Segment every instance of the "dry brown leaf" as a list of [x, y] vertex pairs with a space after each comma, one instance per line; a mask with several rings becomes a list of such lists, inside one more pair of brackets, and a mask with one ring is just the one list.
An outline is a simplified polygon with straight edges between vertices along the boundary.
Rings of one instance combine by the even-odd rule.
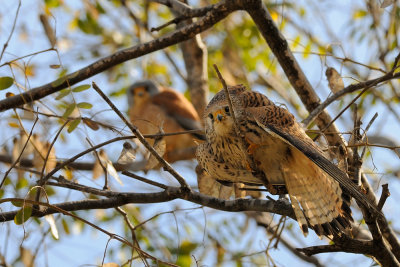
[[104, 267], [118, 267], [120, 266], [116, 263], [105, 263], [101, 266]]
[[[33, 150], [33, 165], [37, 170], [41, 171], [43, 167], [43, 164], [46, 164], [45, 167], [46, 172], [48, 172], [52, 170], [56, 167], [57, 159], [56, 160], [55, 150], [54, 146], [50, 148], [51, 145], [49, 142], [42, 142], [37, 135], [33, 134], [31, 138], [34, 149]], [[51, 150], [50, 151], [49, 155], [48, 155], [46, 163], [45, 162], [49, 149]]]
[[135, 160], [136, 156], [135, 157], [136, 151], [129, 142], [125, 142], [123, 145], [123, 148], [117, 161], [120, 164], [129, 164], [133, 162]]
[[24, 265], [24, 266], [29, 267], [33, 267], [35, 266], [33, 262], [34, 258], [30, 250], [23, 248], [25, 247], [20, 246], [20, 254], [21, 260]]
[[116, 181], [122, 185], [124, 185], [123, 184], [117, 172], [112, 163], [108, 158], [108, 157], [105, 151], [101, 149], [98, 153], [98, 156], [101, 162], [101, 165], [97, 158], [97, 160], [94, 165], [93, 172], [93, 179], [96, 179], [104, 173], [103, 169], [103, 165], [107, 172], [107, 173], [111, 175]]
[[84, 123], [85, 124], [90, 128], [95, 131], [96, 131], [100, 128], [99, 127], [98, 123], [88, 118], [82, 118], [82, 120]]
[[103, 168], [101, 164], [97, 158], [96, 156], [96, 160], [93, 167], [92, 172], [92, 178], [95, 180], [99, 178], [100, 176], [104, 174]]
[[[154, 143], [153, 147], [156, 152], [157, 152], [162, 158], [166, 151], [166, 143], [164, 138], [157, 138]], [[158, 167], [159, 162], [153, 155], [149, 154], [149, 157], [145, 167], [145, 170], [149, 170], [155, 168], [157, 165]]]
[[[54, 146], [52, 146], [50, 151], [46, 164], [45, 168], [46, 172], [49, 172], [55, 168], [57, 163], [56, 154]], [[47, 154], [51, 144], [48, 142], [47, 141], [44, 147], [46, 154]]]

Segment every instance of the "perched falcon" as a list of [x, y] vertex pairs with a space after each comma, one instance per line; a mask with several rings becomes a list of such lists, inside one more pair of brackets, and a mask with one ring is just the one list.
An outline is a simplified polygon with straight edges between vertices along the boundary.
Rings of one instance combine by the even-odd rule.
[[[128, 97], [129, 111], [128, 111], [131, 123], [138, 127], [142, 134], [154, 134], [159, 133], [161, 127], [165, 133], [170, 133], [179, 132], [187, 130], [198, 130], [202, 129], [199, 117], [194, 107], [182, 94], [170, 89], [156, 85], [153, 81], [147, 80], [137, 82], [130, 86], [127, 93]], [[165, 137], [166, 147], [165, 159], [171, 162], [179, 160], [192, 158], [195, 156], [194, 151], [195, 144], [194, 137], [205, 140], [204, 134], [185, 134], [177, 136], [169, 136]]]
[[308, 234], [308, 227], [312, 228], [319, 236], [324, 235], [331, 236], [351, 226], [349, 222], [353, 220], [349, 206], [349, 198], [344, 195], [341, 186], [352, 196], [368, 207], [376, 208], [349, 178], [337, 167], [326, 158], [320, 148], [310, 139], [291, 113], [282, 107], [277, 106], [264, 95], [256, 92], [249, 91], [242, 85], [228, 87], [230, 97], [241, 136], [237, 136], [231, 111], [224, 90], [217, 93], [207, 106], [204, 115], [207, 142], [200, 145], [197, 150], [197, 158], [201, 166], [214, 178], [221, 181], [265, 185], [283, 185], [287, 191], [298, 222], [304, 234]]

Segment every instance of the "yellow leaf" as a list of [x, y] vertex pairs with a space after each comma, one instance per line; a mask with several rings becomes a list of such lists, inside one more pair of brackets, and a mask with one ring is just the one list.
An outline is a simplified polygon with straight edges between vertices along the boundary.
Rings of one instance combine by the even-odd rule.
[[31, 77], [35, 75], [35, 66], [33, 65], [29, 65], [25, 67], [25, 75], [29, 77], [29, 76]]
[[71, 169], [64, 169], [64, 175], [67, 180], [72, 180], [73, 176], [73, 173]]
[[277, 12], [273, 11], [270, 11], [272, 12], [270, 13], [272, 18], [276, 23], [277, 19], [278, 21], [279, 15]]
[[368, 12], [365, 10], [364, 10], [358, 9], [360, 10], [356, 10], [353, 14], [353, 18], [356, 19], [362, 18], [366, 16], [367, 14], [368, 16]]
[[19, 124], [18, 124], [14, 122], [10, 122], [7, 124], [11, 127], [15, 128], [19, 128]]

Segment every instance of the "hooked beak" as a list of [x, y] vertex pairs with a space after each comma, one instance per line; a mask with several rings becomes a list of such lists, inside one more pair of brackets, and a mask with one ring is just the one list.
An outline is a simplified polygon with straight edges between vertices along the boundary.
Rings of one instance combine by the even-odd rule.
[[214, 113], [214, 118], [215, 118], [220, 122], [224, 119], [224, 115], [223, 115], [221, 110], [219, 110]]

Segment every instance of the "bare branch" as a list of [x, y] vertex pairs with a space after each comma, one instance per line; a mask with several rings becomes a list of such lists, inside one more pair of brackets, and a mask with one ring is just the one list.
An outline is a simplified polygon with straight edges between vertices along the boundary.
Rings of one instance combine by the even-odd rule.
[[146, 141], [144, 137], [137, 128], [138, 127], [133, 126], [125, 117], [116, 107], [111, 101], [101, 90], [94, 82], [92, 84], [94, 89], [113, 110], [120, 118], [129, 128], [132, 132], [151, 154], [151, 155], [155, 157], [164, 168], [167, 171], [174, 177], [175, 177], [182, 187], [187, 189], [190, 190], [190, 186], [188, 185], [183, 177], [171, 167], [171, 165], [160, 156], [150, 144]]
[[360, 89], [365, 89], [380, 85], [382, 83], [392, 79], [396, 79], [400, 78], [400, 73], [398, 73], [394, 74], [390, 72], [378, 78], [355, 84], [350, 85], [346, 87], [340, 91], [334, 94], [329, 97], [321, 104], [311, 111], [309, 115], [303, 122], [305, 125], [309, 125], [323, 110], [333, 102], [342, 96], [356, 91]]
[[378, 205], [377, 205], [379, 210], [383, 210], [382, 209], [387, 199], [390, 195], [389, 188], [388, 189], [388, 184], [383, 184], [382, 187], [382, 192], [381, 197], [378, 203]]
[[[104, 199], [89, 199], [77, 201], [66, 202], [52, 205], [60, 209], [54, 209], [50, 207], [43, 211], [35, 209], [31, 212], [33, 217], [42, 217], [49, 214], [59, 213], [61, 209], [65, 211], [72, 211], [96, 209], [106, 209], [134, 203], [158, 203], [165, 202], [180, 198], [190, 202], [202, 205], [208, 207], [225, 211], [234, 212], [249, 210], [275, 213], [295, 218], [294, 213], [290, 205], [282, 201], [254, 199], [247, 199], [225, 200], [215, 198], [193, 191], [191, 192], [183, 190], [179, 187], [168, 187], [168, 189], [161, 192], [153, 193], [142, 193], [120, 192], [122, 193], [100, 190], [111, 197]], [[0, 213], [0, 222], [10, 221], [14, 219], [17, 211]], [[0, 204], [7, 202], [21, 199], [10, 198], [0, 199]], [[65, 187], [66, 184], [58, 184], [58, 186]], [[84, 185], [81, 189], [86, 190]]]
[[12, 27], [9, 35], [6, 41], [3, 46], [3, 48], [0, 55], [0, 62], [1, 60], [8, 45], [8, 44], [10, 41], [14, 32], [17, 20], [21, 5], [21, 0], [19, 0], [18, 3], [18, 4]]
[[37, 116], [32, 126], [31, 130], [23, 147], [21, 150], [20, 154], [19, 154], [17, 159], [15, 159], [15, 160], [7, 171], [6, 171], [4, 176], [0, 184], [0, 188], [2, 187], [5, 181], [5, 180], [10, 172], [20, 161], [24, 151], [27, 145], [30, 141], [31, 135], [32, 137], [33, 130], [39, 118]]
[[121, 50], [111, 55], [97, 61], [81, 69], [42, 86], [37, 87], [26, 92], [0, 101], [0, 112], [37, 100], [66, 88], [106, 70], [116, 65], [124, 62], [150, 53], [192, 38], [197, 34], [209, 28], [219, 21], [226, 17], [230, 13], [236, 10], [243, 8], [239, 1], [224, 0], [212, 6], [212, 11], [208, 12], [204, 17], [200, 18], [195, 22], [191, 24], [164, 36], [143, 44], [138, 45], [133, 47]]
[[[257, 27], [279, 62], [291, 84], [297, 93], [309, 112], [311, 112], [320, 104], [320, 100], [298, 63], [290, 49], [287, 41], [282, 35], [262, 1], [257, 1], [257, 5], [250, 5], [245, 8], [254, 21]], [[327, 112], [323, 111], [318, 117], [317, 124], [320, 129], [324, 128], [332, 120]], [[327, 135], [327, 139], [330, 144], [333, 145], [339, 144], [344, 145], [344, 140], [342, 136], [338, 135]], [[339, 132], [334, 124], [327, 129], [330, 132]]]

